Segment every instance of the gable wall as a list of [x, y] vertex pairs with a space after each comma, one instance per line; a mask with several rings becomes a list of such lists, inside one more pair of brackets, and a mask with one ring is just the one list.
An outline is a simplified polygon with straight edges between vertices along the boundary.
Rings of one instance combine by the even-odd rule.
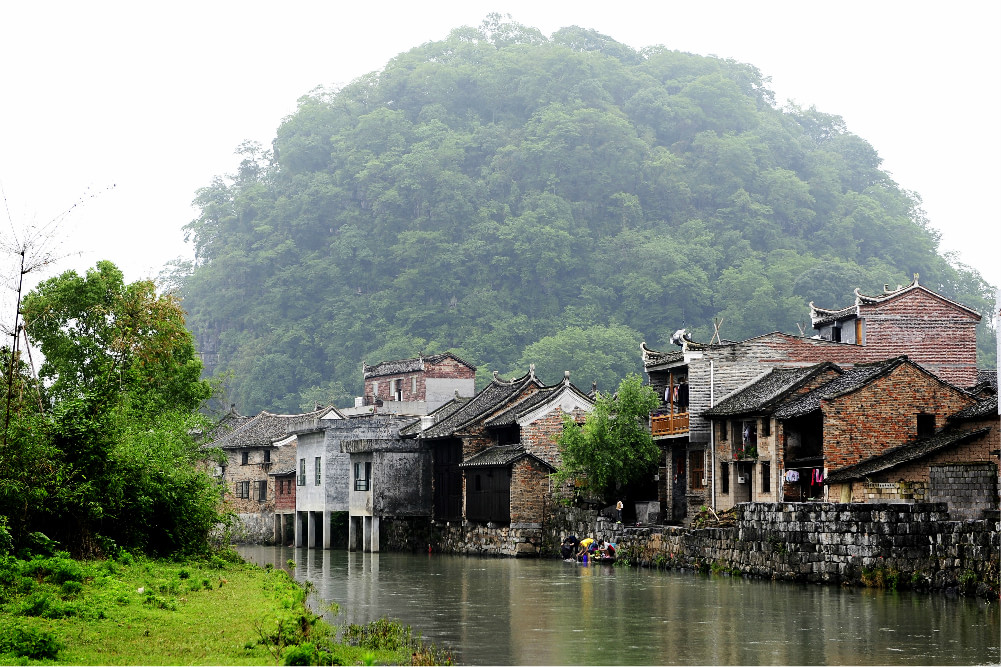
[[[544, 416], [521, 428], [521, 443], [526, 450], [555, 467], [559, 467], [561, 460], [557, 440], [562, 433], [564, 413], [560, 407], [556, 407]], [[579, 408], [574, 408], [571, 415], [576, 423], [583, 424], [586, 417], [586, 412]]]
[[966, 311], [923, 290], [915, 289], [905, 294], [878, 304], [864, 304], [859, 307], [860, 317], [864, 318], [864, 344], [869, 360], [878, 360], [903, 355], [944, 379], [960, 387], [971, 387], [977, 382], [976, 355], [976, 330], [977, 320]]
[[963, 392], [930, 376], [911, 366], [904, 364], [856, 391], [830, 400], [823, 401], [824, 427], [823, 448], [825, 463], [828, 472], [850, 465], [905, 443], [917, 436], [917, 414], [922, 412], [936, 415], [936, 428], [944, 427], [946, 417], [974, 403], [974, 399]]

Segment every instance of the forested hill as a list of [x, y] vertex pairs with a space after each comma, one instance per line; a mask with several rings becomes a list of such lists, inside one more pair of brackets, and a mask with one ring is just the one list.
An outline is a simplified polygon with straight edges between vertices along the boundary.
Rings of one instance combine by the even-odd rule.
[[[672, 331], [687, 326], [699, 341], [710, 339], [713, 319], [723, 319], [722, 336], [734, 340], [776, 330], [794, 333], [809, 325], [808, 301], [830, 308], [849, 305], [857, 286], [871, 294], [919, 275], [922, 284], [986, 313], [990, 289], [975, 271], [951, 265], [938, 251], [937, 233], [926, 224], [916, 196], [902, 190], [881, 168], [877, 150], [847, 129], [841, 118], [812, 109], [779, 108], [762, 74], [751, 65], [653, 47], [639, 51], [591, 30], [569, 26], [547, 38], [537, 30], [490, 16], [480, 28], [459, 27], [444, 40], [419, 46], [338, 91], [315, 90], [279, 128], [270, 150], [244, 144], [237, 174], [216, 180], [196, 194], [200, 215], [185, 228], [197, 252], [194, 266], [179, 268], [184, 307], [212, 372], [229, 374], [230, 399], [246, 414], [262, 409], [292, 411], [333, 400], [342, 405], [361, 391], [361, 364], [451, 350], [482, 372], [523, 373], [532, 361], [543, 380], [556, 382], [568, 368], [578, 386], [612, 389], [627, 372], [640, 370], [639, 342], [667, 348]], [[983, 360], [993, 364], [992, 344], [981, 326]]]

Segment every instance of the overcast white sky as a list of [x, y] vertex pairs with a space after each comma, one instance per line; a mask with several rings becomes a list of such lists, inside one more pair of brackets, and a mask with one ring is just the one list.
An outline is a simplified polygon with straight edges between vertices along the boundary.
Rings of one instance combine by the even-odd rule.
[[247, 138], [269, 145], [282, 118], [293, 112], [298, 98], [318, 85], [344, 85], [415, 45], [444, 38], [453, 27], [479, 24], [489, 12], [506, 13], [548, 35], [568, 24], [594, 29], [636, 48], [655, 44], [752, 63], [770, 78], [777, 98], [843, 116], [850, 130], [870, 141], [899, 185], [920, 194], [931, 225], [942, 233], [942, 247], [982, 273], [992, 285], [1001, 286], [999, 191], [1001, 177], [1001, 2], [806, 2], [750, 1], [558, 2], [533, 0], [430, 2], [180, 2], [6, 2], [0, 12], [0, 183], [7, 202], [0, 228], [6, 237], [14, 229], [45, 223], [82, 201], [61, 223], [59, 254], [72, 253], [40, 278], [71, 268], [83, 271], [100, 259], [110, 259], [124, 270], [129, 281], [156, 276], [167, 260], [192, 254], [180, 230], [195, 214], [190, 205], [197, 189], [237, 167], [234, 149]]

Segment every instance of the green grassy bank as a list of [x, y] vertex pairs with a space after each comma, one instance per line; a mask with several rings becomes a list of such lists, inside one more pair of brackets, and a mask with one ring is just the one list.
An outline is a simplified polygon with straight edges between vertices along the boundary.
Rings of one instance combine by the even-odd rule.
[[127, 554], [117, 560], [78, 561], [61, 554], [24, 561], [8, 557], [0, 560], [0, 664], [146, 665], [405, 664], [449, 664], [451, 656], [414, 638], [409, 629], [385, 620], [363, 626], [331, 627], [306, 607], [307, 591], [282, 570], [264, 569], [241, 562], [239, 558], [217, 556], [180, 563], [134, 559]]

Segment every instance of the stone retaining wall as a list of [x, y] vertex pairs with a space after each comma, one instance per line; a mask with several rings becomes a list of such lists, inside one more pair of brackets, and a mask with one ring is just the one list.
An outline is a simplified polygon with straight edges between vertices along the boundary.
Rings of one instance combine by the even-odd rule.
[[997, 599], [998, 590], [999, 535], [1001, 520], [996, 509], [984, 520], [951, 521], [945, 503], [904, 504], [756, 503], [737, 505], [735, 525], [728, 527], [693, 529], [667, 526], [627, 527], [598, 516], [588, 529], [576, 510], [556, 521], [547, 535], [550, 549], [556, 549], [565, 534], [588, 535], [617, 543], [619, 557], [637, 565], [704, 571], [724, 571], [779, 580], [841, 584], [862, 584], [938, 590], [952, 588]]

